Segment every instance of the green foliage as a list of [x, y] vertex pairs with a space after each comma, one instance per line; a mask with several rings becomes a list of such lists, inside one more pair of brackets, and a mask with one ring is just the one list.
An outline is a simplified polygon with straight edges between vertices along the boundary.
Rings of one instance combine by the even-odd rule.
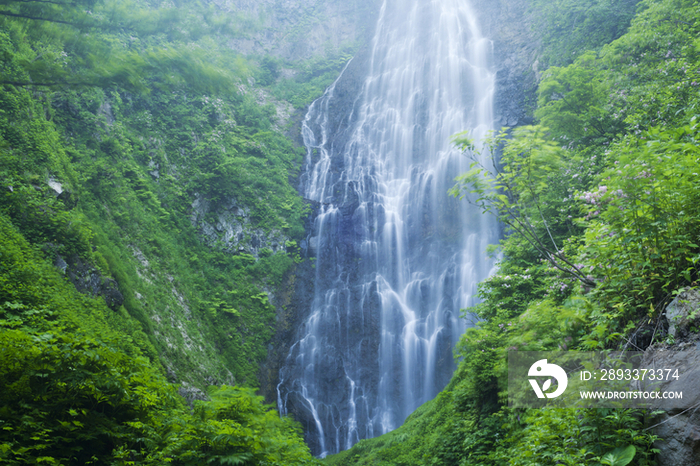
[[103, 463], [110, 459], [115, 449], [140, 449], [138, 432], [133, 429], [135, 422], [151, 423], [160, 412], [177, 405], [174, 388], [168, 387], [144, 358], [129, 356], [98, 341], [65, 332], [63, 328], [56, 326], [49, 332], [25, 332], [13, 329], [3, 329], [0, 335], [1, 360], [0, 375], [4, 388], [2, 392], [2, 436], [4, 463], [9, 464], [24, 464], [43, 461], [59, 464], [69, 460], [70, 464]]
[[324, 90], [335, 80], [351, 58], [356, 48], [355, 46], [328, 53], [326, 57], [316, 57], [300, 63], [291, 64], [296, 73], [293, 77], [279, 80], [272, 88], [272, 93], [279, 99], [290, 102], [296, 109], [303, 109], [323, 94]]
[[179, 418], [168, 423], [167, 446], [162, 452], [165, 457], [177, 458], [173, 464], [194, 465], [205, 463], [221, 465], [233, 464], [246, 465], [286, 465], [317, 464], [302, 439], [300, 426], [288, 418], [280, 418], [277, 412], [262, 403], [262, 397], [255, 396], [250, 389], [241, 389], [223, 386], [210, 390], [211, 401], [197, 403], [192, 417]]
[[524, 419], [526, 425], [523, 430], [517, 429], [505, 440], [504, 444], [510, 444], [509, 448], [496, 451], [488, 458], [496, 464], [521, 465], [533, 465], [628, 464], [635, 458], [638, 465], [655, 465], [653, 458], [654, 451], [650, 447], [656, 437], [642, 430], [645, 419], [638, 413], [626, 409], [612, 410], [595, 409], [581, 410], [544, 408], [529, 411]]
[[491, 320], [498, 316], [500, 320], [512, 318], [521, 314], [526, 308], [528, 302], [536, 297], [544, 295], [547, 291], [546, 286], [550, 274], [547, 268], [542, 266], [534, 266], [524, 269], [512, 264], [507, 269], [501, 268], [498, 273], [491, 276], [479, 284], [479, 296], [484, 300], [476, 305], [470, 310], [482, 319]]
[[[223, 386], [210, 391], [211, 401], [197, 403], [193, 414], [185, 410], [173, 387], [156, 372], [145, 358], [130, 356], [98, 340], [75, 333], [66, 333], [64, 328], [54, 324], [49, 333], [17, 329], [17, 320], [5, 320], [0, 335], [0, 379], [4, 388], [0, 397], [2, 417], [0, 435], [0, 456], [5, 464], [47, 463], [52, 464], [161, 464], [165, 462], [177, 465], [201, 464], [282, 465], [316, 464], [300, 435], [300, 427], [288, 418], [281, 418], [249, 390]], [[25, 316], [47, 313], [31, 310], [21, 313]]]
[[636, 448], [632, 445], [625, 447], [619, 447], [605, 454], [601, 459], [601, 464], [605, 465], [616, 466], [625, 466], [631, 462], [634, 458], [636, 452]]
[[542, 40], [544, 47], [544, 61], [550, 66], [562, 66], [574, 61], [583, 51], [596, 50], [624, 34], [635, 14], [635, 7], [641, 0], [558, 0], [552, 1], [536, 0], [531, 3], [530, 9], [533, 16], [533, 32]]
[[545, 127], [549, 129], [551, 138], [569, 148], [583, 145], [604, 144], [617, 135], [623, 129], [620, 121], [615, 119], [604, 105], [608, 96], [610, 83], [605, 81], [605, 76], [596, 65], [594, 52], [589, 52], [578, 57], [574, 63], [563, 68], [552, 67], [545, 72], [538, 90], [538, 107], [534, 114]]
[[616, 72], [609, 77], [614, 89], [609, 98], [608, 111], [615, 119], [625, 122], [629, 131], [639, 136], [641, 132], [655, 126], [684, 124], [697, 113], [697, 87], [700, 83], [698, 71], [698, 24], [692, 20], [698, 15], [695, 3], [687, 1], [670, 1], [658, 2], [644, 1], [645, 10], [635, 18], [628, 34], [607, 46], [601, 52], [600, 65], [610, 68]]
[[265, 56], [260, 61], [258, 70], [255, 74], [256, 83], [265, 86], [269, 86], [274, 83], [275, 83], [279, 76], [280, 72], [280, 60], [270, 56]]
[[[455, 186], [449, 191], [453, 196], [466, 199], [486, 213], [493, 214], [514, 233], [527, 242], [538, 254], [564, 273], [585, 283], [589, 281], [567, 255], [561, 240], [572, 234], [572, 223], [569, 216], [563, 220], [559, 214], [570, 210], [565, 205], [569, 197], [565, 193], [572, 187], [566, 186], [559, 190], [551, 190], [552, 182], [561, 180], [561, 174], [567, 175], [571, 170], [566, 170], [567, 161], [562, 160], [563, 149], [543, 137], [548, 129], [538, 126], [525, 126], [516, 129], [511, 140], [505, 141], [507, 136], [505, 132], [486, 141], [493, 159], [490, 166], [481, 162], [477, 151], [470, 148], [469, 142], [459, 138], [452, 140], [474, 160], [470, 171], [457, 177]], [[551, 223], [559, 226], [559, 231], [549, 227]], [[570, 167], [577, 163], [575, 159], [567, 163]], [[494, 159], [496, 152], [501, 154], [498, 161]], [[546, 215], [552, 210], [557, 213], [553, 215]]]
[[[185, 86], [200, 91], [228, 92], [233, 91], [235, 75], [230, 72], [237, 59], [221, 60], [227, 56], [231, 56], [200, 32], [188, 27], [190, 34], [184, 33], [187, 17], [201, 16], [200, 23], [209, 27], [208, 33], [236, 32], [217, 21], [212, 21], [208, 8], [198, 3], [179, 6], [157, 8], [135, 1], [88, 0], [68, 2], [5, 0], [0, 15], [3, 29], [9, 31], [15, 46], [10, 62], [12, 73], [4, 74], [0, 83], [18, 86], [64, 87], [69, 86], [119, 86], [129, 91], [147, 93], [154, 86], [170, 89]], [[169, 43], [165, 47], [162, 41], [164, 35]]]
[[700, 228], [697, 169], [700, 158], [697, 142], [698, 127], [694, 116], [689, 125], [665, 130], [654, 128], [640, 138], [625, 138], [610, 148], [608, 155], [610, 167], [600, 174], [601, 185], [581, 195], [588, 205], [586, 209], [591, 222], [587, 229], [584, 255], [591, 268], [591, 273], [602, 282], [596, 291], [598, 298], [623, 312], [644, 312], [663, 303], [675, 289], [696, 279], [696, 265], [700, 257], [700, 247], [697, 243], [697, 233]]

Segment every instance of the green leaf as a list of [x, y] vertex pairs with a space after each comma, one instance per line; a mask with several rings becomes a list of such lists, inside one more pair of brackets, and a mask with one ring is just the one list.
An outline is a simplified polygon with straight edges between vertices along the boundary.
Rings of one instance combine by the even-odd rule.
[[626, 466], [633, 460], [636, 453], [636, 448], [632, 445], [625, 447], [619, 447], [605, 454], [601, 459], [601, 464], [611, 466]]

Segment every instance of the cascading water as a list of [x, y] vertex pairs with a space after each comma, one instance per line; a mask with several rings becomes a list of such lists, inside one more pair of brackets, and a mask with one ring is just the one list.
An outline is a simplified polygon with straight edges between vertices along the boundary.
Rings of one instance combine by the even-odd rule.
[[[309, 108], [303, 126], [303, 137], [308, 151], [302, 189], [305, 196], [320, 205], [309, 247], [316, 255], [315, 294], [311, 308], [280, 372], [278, 404], [282, 414], [292, 413], [304, 426], [312, 451], [320, 456], [346, 449], [361, 439], [376, 436], [398, 427], [416, 407], [435, 396], [447, 383], [454, 369], [452, 347], [466, 327], [459, 310], [472, 305], [477, 283], [488, 276], [494, 264], [485, 255], [486, 246], [498, 239], [498, 225], [466, 202], [453, 199], [447, 193], [457, 175], [469, 169], [469, 160], [450, 145], [451, 135], [468, 129], [478, 142], [493, 126], [492, 107], [495, 75], [489, 69], [491, 42], [481, 36], [475, 16], [466, 0], [385, 0], [381, 8], [364, 84], [351, 106], [340, 107], [335, 84]], [[332, 134], [338, 118], [346, 121], [342, 134]]]

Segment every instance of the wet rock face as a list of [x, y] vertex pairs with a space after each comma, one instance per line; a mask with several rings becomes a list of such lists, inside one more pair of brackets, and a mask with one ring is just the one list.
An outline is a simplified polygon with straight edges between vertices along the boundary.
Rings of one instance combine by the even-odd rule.
[[58, 254], [53, 264], [65, 274], [78, 291], [84, 294], [90, 294], [93, 296], [101, 296], [105, 301], [108, 307], [113, 310], [117, 309], [124, 303], [124, 298], [118, 288], [118, 284], [114, 279], [102, 276], [98, 270], [90, 264], [86, 263], [78, 256], [73, 256], [65, 259]]
[[[315, 262], [315, 254], [309, 245], [311, 241], [308, 237], [300, 242], [300, 255], [304, 260], [294, 266], [294, 270], [289, 274], [280, 290], [269, 298], [276, 309], [275, 334], [272, 341], [268, 347], [268, 354], [258, 373], [258, 379], [260, 383], [260, 393], [264, 396], [267, 403], [277, 403], [277, 386], [279, 382], [279, 371], [294, 342], [294, 334], [301, 323], [304, 311], [310, 309], [314, 294], [314, 280], [316, 275]], [[320, 206], [317, 202], [307, 201], [309, 209], [309, 214], [305, 220], [305, 231], [313, 231], [313, 221], [316, 217]]]
[[191, 223], [196, 228], [204, 242], [210, 246], [218, 248], [233, 254], [246, 253], [258, 259], [265, 249], [274, 253], [280, 250], [285, 250], [288, 237], [278, 230], [266, 231], [253, 225], [250, 218], [250, 207], [239, 205], [235, 199], [231, 198], [224, 204], [215, 205], [197, 194], [192, 204]]
[[666, 307], [666, 318], [668, 322], [668, 334], [675, 338], [683, 338], [687, 337], [692, 333], [698, 333], [700, 330], [700, 294], [696, 289], [686, 288]]
[[652, 421], [653, 428], [652, 432], [660, 438], [654, 445], [658, 450], [658, 464], [662, 466], [694, 466], [700, 464], [700, 318], [700, 293], [696, 290], [688, 287], [680, 291], [675, 298], [665, 309], [666, 323], [662, 320], [659, 330], [663, 336], [664, 328], [668, 328], [668, 338], [663, 342], [658, 342], [646, 349], [644, 358], [643, 367], [650, 367], [677, 370], [680, 377], [662, 381], [656, 388], [664, 392], [682, 392], [682, 398], [668, 399], [651, 407], [650, 411], [664, 411]]
[[664, 400], [663, 406], [652, 407], [651, 412], [660, 407], [666, 411], [655, 419], [653, 433], [660, 438], [654, 446], [659, 449], [658, 464], [664, 466], [697, 466], [700, 462], [700, 389], [700, 338], [696, 335], [688, 340], [677, 344], [672, 347], [646, 350], [645, 361], [654, 361], [652, 366], [645, 362], [645, 367], [651, 367], [678, 370], [680, 376], [677, 380], [672, 378], [659, 385], [658, 389], [662, 391], [682, 392], [683, 398], [671, 400]]
[[531, 20], [528, 12], [529, 0], [473, 0], [472, 5], [473, 9], [478, 12], [482, 26], [482, 34], [493, 41], [493, 67], [496, 72], [496, 90], [494, 106], [496, 128], [505, 126], [510, 127], [530, 124], [533, 122], [531, 114], [536, 100], [536, 90], [540, 75], [537, 59], [540, 45], [535, 39], [531, 30]]

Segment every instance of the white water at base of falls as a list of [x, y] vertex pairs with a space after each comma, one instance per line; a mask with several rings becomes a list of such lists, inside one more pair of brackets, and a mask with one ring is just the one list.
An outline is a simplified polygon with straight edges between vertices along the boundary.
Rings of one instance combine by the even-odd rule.
[[[456, 176], [468, 170], [470, 161], [450, 144], [451, 135], [468, 129], [477, 142], [494, 126], [492, 112], [495, 76], [490, 67], [492, 43], [480, 34], [476, 17], [467, 0], [385, 0], [381, 7], [364, 84], [350, 107], [340, 108], [335, 84], [309, 108], [302, 130], [308, 152], [302, 189], [304, 196], [321, 204], [310, 245], [316, 255], [316, 276], [313, 302], [279, 375], [278, 404], [281, 414], [293, 414], [303, 425], [313, 454], [322, 456], [349, 448], [361, 439], [380, 435], [398, 427], [416, 407], [435, 396], [448, 382], [455, 367], [452, 350], [466, 326], [459, 310], [473, 305], [478, 283], [490, 274], [494, 263], [486, 257], [486, 245], [497, 242], [499, 232], [496, 220], [482, 214], [476, 208], [447, 194]], [[331, 133], [331, 122], [339, 111], [349, 123], [342, 137]]]

